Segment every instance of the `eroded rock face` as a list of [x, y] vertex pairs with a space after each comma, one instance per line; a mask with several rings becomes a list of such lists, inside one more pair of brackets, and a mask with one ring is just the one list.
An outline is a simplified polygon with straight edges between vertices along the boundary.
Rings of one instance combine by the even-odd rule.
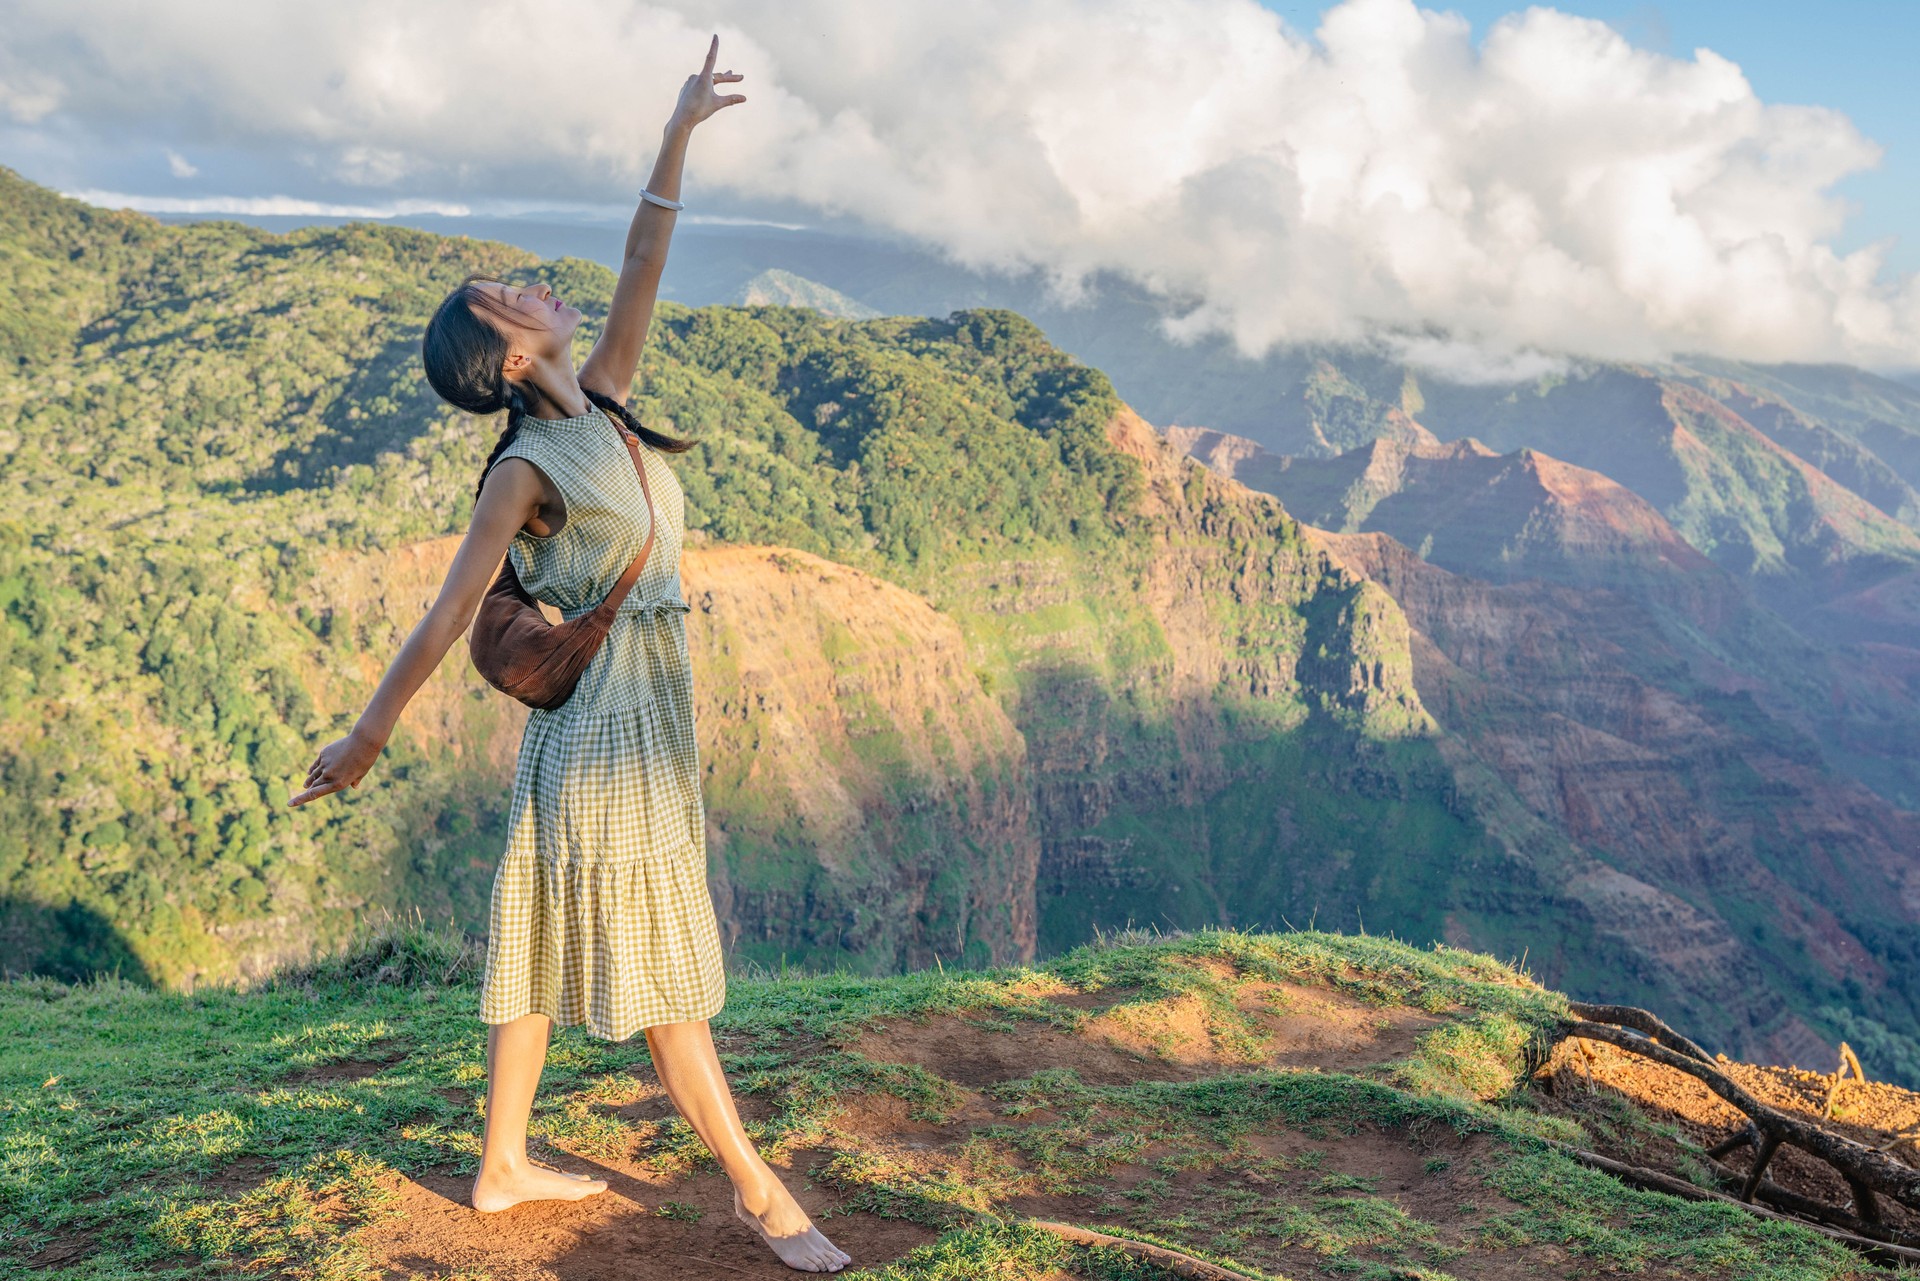
[[974, 674], [959, 627], [912, 592], [842, 565], [791, 549], [735, 546], [688, 550], [682, 572], [695, 681], [717, 907], [732, 951], [765, 958], [813, 952], [876, 971], [929, 968], [937, 961], [995, 965], [1032, 958], [1035, 946], [1034, 881], [1039, 848], [1025, 740]]
[[1607, 477], [1525, 447], [1502, 455], [1471, 438], [1442, 443], [1418, 423], [1395, 411], [1396, 431], [1332, 459], [1270, 454], [1253, 441], [1192, 427], [1169, 432], [1169, 439], [1211, 467], [1281, 501], [1290, 514], [1310, 526], [1341, 532], [1383, 532], [1446, 570], [1496, 582], [1531, 580], [1614, 589], [1673, 609], [1704, 629], [1715, 631], [1743, 606], [1741, 589], [1727, 574], [1683, 539], [1653, 505]]
[[1688, 663], [1640, 604], [1611, 592], [1570, 590], [1541, 583], [1493, 584], [1449, 574], [1384, 535], [1314, 533], [1314, 541], [1349, 568], [1381, 584], [1402, 604], [1415, 629], [1414, 670], [1424, 701], [1449, 734], [1492, 770], [1529, 812], [1603, 862], [1569, 865], [1558, 887], [1637, 962], [1629, 980], [1652, 987], [1700, 1026], [1725, 1026], [1739, 1052], [1766, 1060], [1807, 1052], [1818, 1038], [1779, 996], [1781, 953], [1795, 953], [1818, 980], [1838, 987], [1850, 980], [1871, 991], [1906, 982], [1886, 966], [1873, 941], [1910, 933], [1920, 920], [1920, 819], [1824, 769], [1816, 749], [1741, 694], [1698, 689], [1686, 697]]
[[[1604, 475], [1523, 447], [1501, 455], [1469, 438], [1445, 443], [1396, 410], [1375, 440], [1333, 457], [1283, 457], [1243, 438], [1187, 427], [1168, 439], [1220, 471], [1274, 496], [1316, 530], [1313, 543], [1393, 596], [1412, 621], [1414, 679], [1423, 703], [1442, 726], [1463, 792], [1496, 809], [1489, 826], [1515, 842], [1520, 811], [1567, 847], [1535, 867], [1549, 870], [1537, 922], [1578, 918], [1592, 931], [1587, 952], [1546, 961], [1556, 983], [1678, 1008], [1751, 1057], [1808, 1056], [1821, 1037], [1780, 995], [1791, 988], [1827, 994], [1803, 1005], [1856, 1004], [1860, 989], [1903, 1004], [1905, 985], [1887, 958], [1906, 955], [1919, 923], [1916, 820], [1898, 801], [1911, 793], [1912, 635], [1899, 576], [1823, 605], [1830, 631], [1871, 642], [1841, 653], [1795, 632], [1753, 594], [1779, 576], [1737, 577], [1690, 546], [1674, 525], [1698, 506], [1685, 485], [1672, 489], [1674, 524], [1645, 498]], [[1652, 493], [1668, 452], [1718, 476], [1728, 449], [1805, 473], [1698, 389], [1615, 377], [1607, 386], [1636, 396], [1651, 454], [1632, 475]], [[1864, 550], [1884, 523], [1849, 515], [1865, 505], [1815, 475], [1806, 491], [1836, 514], [1832, 536]], [[1488, 770], [1500, 800], [1472, 785], [1475, 767]], [[1795, 562], [1806, 584], [1819, 580], [1804, 557]]]
[[1274, 501], [1197, 466], [1130, 411], [1108, 423], [1108, 443], [1140, 465], [1142, 481], [1125, 540], [1107, 553], [984, 558], [934, 577], [928, 592], [957, 620], [1028, 744], [1042, 847], [1038, 892], [1041, 954], [1051, 954], [1128, 923], [1163, 928], [1226, 924], [1258, 928], [1310, 922], [1342, 929], [1382, 921], [1421, 937], [1438, 937], [1444, 904], [1483, 876], [1477, 864], [1511, 862], [1499, 842], [1449, 805], [1451, 785], [1414, 683], [1406, 618], [1385, 591], [1332, 565]]
[[[1109, 426], [1109, 442], [1143, 465], [1148, 482], [1142, 510], [1160, 524], [1142, 594], [1173, 649], [1172, 678], [1178, 691], [1217, 693], [1227, 686], [1254, 699], [1315, 701], [1349, 711], [1366, 731], [1388, 737], [1419, 737], [1435, 728], [1421, 705], [1413, 677], [1405, 616], [1387, 593], [1360, 577], [1348, 577], [1317, 548], [1298, 540], [1298, 526], [1245, 486], [1192, 466], [1172, 440], [1130, 411], [1122, 411]], [[1264, 634], [1243, 624], [1247, 614], [1271, 624]], [[1291, 635], [1285, 625], [1287, 612], [1296, 615], [1302, 632]], [[1244, 612], [1219, 607], [1227, 601]]]

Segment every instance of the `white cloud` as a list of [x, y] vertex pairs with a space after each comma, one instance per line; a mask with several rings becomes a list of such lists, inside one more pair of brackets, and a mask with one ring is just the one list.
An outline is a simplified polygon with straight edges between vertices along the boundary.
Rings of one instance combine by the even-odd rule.
[[1565, 357], [1529, 347], [1494, 350], [1485, 345], [1429, 334], [1395, 332], [1378, 335], [1375, 344], [1396, 361], [1438, 372], [1455, 383], [1500, 385], [1535, 381], [1545, 375], [1569, 373], [1578, 363]]
[[240, 6], [208, 0], [131, 7], [108, 0], [0, 0], [0, 110], [25, 123], [55, 115], [93, 128], [310, 157], [314, 172], [401, 199], [605, 201], [642, 181], [672, 98], [718, 24], [722, 64], [747, 73], [748, 102], [703, 127], [690, 158], [687, 193], [806, 208], [917, 237], [978, 268], [1044, 268], [1067, 295], [1094, 271], [1115, 271], [1188, 306], [1171, 324], [1177, 333], [1226, 332], [1249, 352], [1292, 339], [1384, 340], [1467, 369], [1525, 368], [1556, 351], [1634, 359], [1700, 349], [1762, 360], [1849, 360], [1877, 366], [1920, 364], [1920, 275], [1889, 279], [1883, 242], [1843, 255], [1831, 248], [1847, 211], [1833, 184], [1878, 162], [1880, 150], [1833, 110], [1761, 103], [1736, 65], [1704, 48], [1683, 60], [1635, 48], [1606, 25], [1537, 6], [1499, 21], [1476, 50], [1465, 19], [1398, 0], [1342, 0], [1308, 39], [1250, 0], [975, 0], [964, 5], [834, 2], [443, 0]]
[[[56, 79], [8, 57], [4, 73], [0, 78], [0, 106], [14, 121], [22, 123], [37, 123], [57, 110], [61, 104], [60, 87]], [[0, 50], [0, 57], [4, 57], [4, 50]]]
[[185, 157], [171, 148], [165, 148], [165, 154], [170, 171], [175, 178], [185, 179], [197, 176], [199, 169]]
[[377, 146], [349, 146], [339, 150], [332, 164], [333, 176], [346, 183], [357, 186], [392, 186], [407, 177], [417, 166], [407, 151]]

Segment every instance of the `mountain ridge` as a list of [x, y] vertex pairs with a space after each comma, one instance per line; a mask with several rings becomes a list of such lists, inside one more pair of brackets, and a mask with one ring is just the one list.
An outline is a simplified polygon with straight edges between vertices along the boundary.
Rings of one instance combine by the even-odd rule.
[[[1683, 597], [1713, 597], [1736, 590], [1724, 574], [1680, 536], [1649, 502], [1600, 473], [1568, 464], [1528, 446], [1501, 455], [1470, 436], [1447, 444], [1409, 418], [1406, 428], [1332, 459], [1273, 457], [1253, 442], [1198, 428], [1171, 428], [1168, 438], [1212, 467], [1282, 500], [1288, 511], [1308, 525], [1334, 532], [1383, 531], [1449, 569], [1499, 581], [1530, 577], [1611, 586], [1608, 574], [1634, 576], [1643, 591], [1658, 581]], [[1697, 621], [1710, 626], [1711, 599], [1687, 604]]]

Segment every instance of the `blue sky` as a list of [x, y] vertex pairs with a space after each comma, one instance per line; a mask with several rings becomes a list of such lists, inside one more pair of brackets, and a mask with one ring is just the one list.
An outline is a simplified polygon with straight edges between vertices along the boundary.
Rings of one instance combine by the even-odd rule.
[[[1920, 0], [1686, 0], [1657, 4], [1602, 0], [1554, 0], [1553, 9], [1605, 21], [1641, 48], [1683, 58], [1702, 45], [1739, 64], [1758, 96], [1767, 102], [1829, 106], [1845, 112], [1862, 132], [1886, 149], [1879, 169], [1844, 179], [1834, 190], [1856, 203], [1857, 209], [1834, 247], [1846, 252], [1887, 234], [1901, 237], [1888, 258], [1888, 267], [1901, 271], [1920, 269], [1920, 115], [1913, 88], [1920, 47]], [[1499, 0], [1458, 0], [1421, 7], [1461, 14], [1472, 24], [1476, 45], [1499, 17], [1529, 7]], [[1311, 34], [1326, 4], [1261, 0], [1298, 32]]]

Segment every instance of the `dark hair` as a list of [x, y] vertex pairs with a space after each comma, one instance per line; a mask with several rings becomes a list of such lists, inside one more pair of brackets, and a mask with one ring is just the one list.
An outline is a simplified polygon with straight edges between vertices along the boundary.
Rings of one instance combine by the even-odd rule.
[[[495, 277], [476, 273], [468, 276], [440, 304], [428, 322], [422, 340], [422, 356], [428, 383], [443, 400], [474, 415], [491, 415], [507, 409], [508, 421], [485, 464], [476, 491], [476, 501], [493, 465], [516, 436], [531, 405], [523, 387], [505, 377], [503, 367], [510, 350], [508, 337], [478, 314], [481, 309], [506, 318], [506, 314], [480, 284], [499, 283]], [[589, 400], [654, 448], [675, 454], [691, 448], [692, 440], [669, 437], [641, 424], [623, 403], [594, 390], [582, 388]]]

